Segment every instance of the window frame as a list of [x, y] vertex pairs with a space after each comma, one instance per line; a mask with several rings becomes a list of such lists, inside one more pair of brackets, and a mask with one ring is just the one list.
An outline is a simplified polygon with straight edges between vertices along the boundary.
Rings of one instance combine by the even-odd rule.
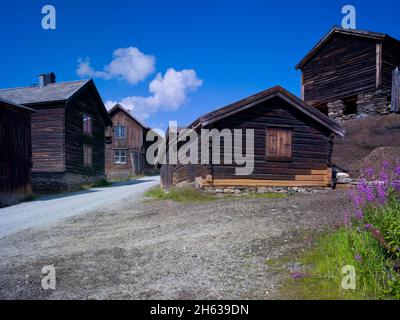
[[[127, 164], [127, 150], [125, 149], [116, 149], [115, 151], [114, 149], [113, 156], [114, 164], [117, 165], [123, 165]], [[122, 153], [123, 151], [125, 155], [122, 155]], [[125, 159], [125, 161], [121, 160], [124, 159]], [[119, 155], [116, 154], [119, 153]], [[120, 160], [117, 160], [118, 159]]]
[[[114, 134], [113, 134], [115, 139], [126, 139], [126, 126], [121, 125], [118, 125], [114, 126]], [[118, 131], [118, 136], [116, 135], [117, 131]], [[123, 132], [123, 135], [120, 133]], [[117, 128], [118, 130], [116, 130]], [[122, 129], [124, 130], [121, 130]]]
[[[266, 132], [265, 147], [265, 155], [266, 161], [283, 162], [292, 162], [293, 160], [293, 134], [294, 128], [290, 126], [267, 126], [265, 132]], [[277, 155], [273, 155], [269, 154], [270, 149], [269, 146], [269, 131], [273, 131], [271, 130], [276, 130], [277, 132], [281, 131], [285, 131], [291, 133], [289, 134], [290, 138], [290, 156], [286, 156], [278, 154]], [[279, 135], [277, 133], [277, 140]], [[275, 142], [278, 143], [278, 141]]]
[[93, 146], [88, 144], [83, 144], [83, 165], [86, 167], [92, 167], [93, 165]]
[[93, 133], [92, 118], [89, 114], [85, 113], [84, 112], [82, 117], [83, 129], [83, 134], [85, 135], [92, 136]]

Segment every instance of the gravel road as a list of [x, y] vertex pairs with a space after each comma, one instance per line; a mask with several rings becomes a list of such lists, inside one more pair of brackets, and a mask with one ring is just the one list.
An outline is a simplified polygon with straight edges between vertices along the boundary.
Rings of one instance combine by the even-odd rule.
[[6, 208], [0, 209], [0, 238], [13, 233], [24, 229], [38, 226], [44, 227], [54, 223], [61, 219], [82, 214], [107, 206], [112, 206], [121, 202], [128, 198], [132, 201], [136, 201], [141, 198], [144, 192], [148, 189], [159, 184], [159, 177], [148, 177], [124, 183], [116, 183], [113, 187], [101, 188], [95, 188], [79, 192], [41, 197], [35, 201], [24, 203]]
[[[0, 239], [0, 298], [5, 299], [270, 299], [279, 298], [277, 287], [283, 274], [267, 264], [266, 260], [300, 252], [311, 243], [314, 235], [323, 230], [336, 226], [340, 221], [344, 210], [348, 203], [346, 194], [342, 191], [332, 191], [325, 194], [296, 195], [281, 199], [227, 199], [201, 204], [183, 204], [167, 201], [139, 201], [133, 197], [127, 197], [124, 201], [112, 203], [87, 214], [70, 217], [48, 227], [34, 228], [18, 232]], [[44, 291], [41, 287], [41, 270], [44, 265], [53, 265], [56, 269], [57, 289]]]

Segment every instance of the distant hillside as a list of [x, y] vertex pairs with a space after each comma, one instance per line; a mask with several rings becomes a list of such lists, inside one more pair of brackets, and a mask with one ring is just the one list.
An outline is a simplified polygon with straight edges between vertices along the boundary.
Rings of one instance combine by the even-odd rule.
[[400, 115], [392, 114], [393, 115], [372, 117], [347, 121], [342, 124], [347, 132], [345, 138], [336, 138], [333, 156], [333, 163], [349, 171], [353, 178], [358, 177], [363, 169], [370, 167], [378, 168], [379, 164], [386, 160], [393, 164], [400, 159]]

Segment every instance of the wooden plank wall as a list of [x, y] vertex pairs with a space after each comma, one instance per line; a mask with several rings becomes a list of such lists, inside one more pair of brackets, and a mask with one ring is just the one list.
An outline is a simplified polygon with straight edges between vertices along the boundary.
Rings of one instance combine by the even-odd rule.
[[1, 105], [0, 108], [0, 206], [12, 204], [28, 196], [31, 192], [31, 114], [27, 111], [19, 111], [13, 110]]
[[393, 40], [388, 40], [383, 43], [382, 67], [382, 89], [387, 90], [392, 90], [392, 83], [393, 71], [397, 68], [395, 67], [400, 67], [400, 47], [399, 43]]
[[304, 96], [305, 101], [312, 105], [320, 105], [332, 101], [370, 91], [374, 91], [376, 86], [376, 43], [374, 40], [362, 39], [357, 39], [343, 35], [339, 35], [334, 38], [324, 47], [320, 51], [316, 56], [303, 67], [303, 74]]
[[37, 113], [32, 114], [32, 158], [33, 164], [32, 173], [38, 173], [63, 172], [65, 171], [65, 109], [63, 105], [61, 106], [58, 105], [43, 109], [36, 108]]
[[[118, 173], [130, 175], [135, 170], [136, 174], [144, 172], [145, 166], [145, 153], [143, 152], [144, 136], [143, 128], [139, 124], [121, 111], [115, 114], [112, 118], [113, 125], [116, 126], [120, 125], [125, 126], [126, 134], [126, 139], [116, 139], [113, 134], [113, 143], [106, 146], [106, 173], [109, 174]], [[127, 150], [127, 164], [114, 164], [114, 149], [122, 149]], [[136, 163], [135, 168], [132, 168], [131, 153], [139, 163]]]
[[392, 93], [391, 110], [393, 112], [399, 113], [400, 111], [400, 72], [398, 68], [395, 68], [397, 69], [393, 71], [392, 89]]
[[[65, 144], [66, 154], [66, 171], [69, 173], [79, 174], [89, 176], [100, 176], [105, 174], [105, 126], [103, 118], [96, 103], [96, 100], [89, 91], [85, 91], [67, 106], [66, 111], [65, 129], [66, 133], [66, 140]], [[92, 166], [83, 166], [83, 144], [87, 144], [93, 147], [92, 162]], [[92, 136], [83, 135], [83, 113], [88, 114], [92, 119]]]
[[[255, 169], [250, 179], [271, 180], [295, 180], [295, 175], [307, 175], [311, 174], [311, 170], [326, 170], [330, 162], [330, 146], [331, 142], [329, 133], [303, 114], [279, 99], [275, 99], [221, 121], [216, 127], [220, 130], [224, 128], [249, 129], [255, 129]], [[292, 129], [293, 140], [292, 147], [292, 157], [291, 161], [266, 161], [266, 128], [269, 126], [275, 127], [280, 126]], [[213, 165], [213, 174], [215, 179], [227, 179], [238, 178], [235, 174], [235, 166], [222, 164], [220, 165]], [[243, 136], [243, 154], [245, 151], [245, 140]], [[223, 144], [220, 151], [223, 151]]]

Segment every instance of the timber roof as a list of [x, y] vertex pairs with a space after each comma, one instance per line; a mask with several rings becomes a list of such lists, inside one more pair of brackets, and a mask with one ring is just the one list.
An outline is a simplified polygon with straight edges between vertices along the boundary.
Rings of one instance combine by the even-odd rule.
[[17, 104], [11, 101], [0, 98], [0, 105], [5, 105], [12, 108], [24, 111], [27, 111], [33, 113], [37, 111], [33, 109], [28, 107], [22, 106], [24, 105]]
[[371, 39], [379, 41], [383, 41], [389, 39], [396, 41], [400, 44], [400, 41], [388, 35], [383, 33], [373, 32], [361, 30], [357, 30], [345, 29], [335, 26], [325, 35], [307, 55], [296, 65], [296, 69], [300, 69], [312, 58], [316, 55], [319, 50], [323, 47], [334, 37], [339, 34], [351, 36], [359, 38]]
[[276, 86], [271, 88], [224, 107], [204, 115], [197, 119], [190, 127], [194, 128], [200, 126], [204, 127], [211, 124], [233, 115], [237, 113], [257, 105], [262, 102], [270, 100], [277, 97], [285, 101], [304, 114], [317, 122], [332, 132], [342, 137], [345, 135], [345, 131], [338, 123], [322, 113], [315, 108], [310, 106], [303, 101], [280, 86]]

